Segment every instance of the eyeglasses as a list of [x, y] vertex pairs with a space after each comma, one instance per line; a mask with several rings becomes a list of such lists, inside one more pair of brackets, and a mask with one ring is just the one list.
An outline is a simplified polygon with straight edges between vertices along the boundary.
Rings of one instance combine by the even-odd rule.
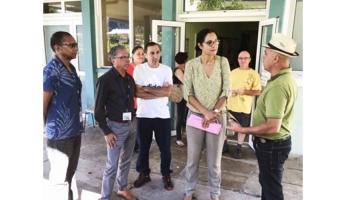
[[76, 43], [64, 43], [60, 45], [65, 45], [70, 47], [73, 48], [78, 47], [78, 44]]
[[250, 57], [238, 57], [239, 60], [245, 60], [250, 59]]
[[205, 43], [209, 46], [213, 46], [214, 44], [217, 45], [220, 43], [220, 40], [216, 39], [218, 40], [213, 41], [209, 40], [205, 42], [202, 43]]
[[133, 57], [123, 56], [120, 56], [116, 57], [112, 57], [114, 58], [118, 58], [122, 60], [129, 60]]

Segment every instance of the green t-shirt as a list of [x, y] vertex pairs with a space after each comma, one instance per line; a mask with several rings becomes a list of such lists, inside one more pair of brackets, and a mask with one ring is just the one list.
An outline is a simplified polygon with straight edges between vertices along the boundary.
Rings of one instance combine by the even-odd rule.
[[297, 98], [297, 85], [295, 79], [291, 73], [292, 69], [288, 68], [280, 71], [269, 79], [265, 88], [262, 92], [257, 101], [256, 108], [254, 112], [253, 119], [253, 126], [266, 122], [268, 118], [273, 118], [282, 119], [280, 130], [278, 133], [271, 134], [257, 135], [260, 137], [267, 138], [265, 139], [275, 140], [283, 138], [291, 134], [291, 128], [294, 112], [294, 108], [295, 102]]

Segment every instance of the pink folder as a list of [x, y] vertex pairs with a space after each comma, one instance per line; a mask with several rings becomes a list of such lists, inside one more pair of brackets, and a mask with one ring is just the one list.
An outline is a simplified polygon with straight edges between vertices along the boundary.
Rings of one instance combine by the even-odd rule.
[[189, 118], [187, 120], [187, 125], [199, 129], [212, 133], [218, 135], [220, 132], [221, 128], [221, 124], [215, 123], [210, 123], [209, 127], [205, 129], [205, 128], [202, 127], [202, 118], [193, 114], [191, 114]]

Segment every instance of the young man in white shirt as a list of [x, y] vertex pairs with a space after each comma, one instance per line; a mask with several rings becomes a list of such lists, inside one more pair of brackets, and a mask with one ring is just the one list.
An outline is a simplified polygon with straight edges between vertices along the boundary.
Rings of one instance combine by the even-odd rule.
[[159, 44], [152, 42], [146, 44], [144, 49], [147, 62], [139, 65], [134, 70], [134, 77], [136, 85], [136, 93], [138, 109], [137, 110], [137, 130], [139, 141], [139, 153], [136, 166], [136, 169], [139, 174], [133, 185], [134, 188], [140, 187], [147, 182], [151, 181], [149, 163], [149, 151], [152, 141], [153, 131], [155, 134], [155, 138], [161, 153], [161, 164], [160, 164], [164, 188], [168, 190], [172, 190], [173, 186], [170, 175], [173, 171], [170, 169], [171, 157], [170, 145], [171, 133], [170, 114], [168, 105], [168, 98], [170, 95], [172, 88], [172, 71], [170, 67], [160, 63], [161, 50]]

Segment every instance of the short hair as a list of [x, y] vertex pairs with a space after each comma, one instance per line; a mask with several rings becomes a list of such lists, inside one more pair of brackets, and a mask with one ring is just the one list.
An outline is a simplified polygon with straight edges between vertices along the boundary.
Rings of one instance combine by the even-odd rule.
[[175, 60], [177, 64], [184, 64], [185, 62], [188, 58], [188, 54], [185, 52], [178, 52], [175, 57]]
[[205, 38], [207, 35], [207, 34], [211, 33], [215, 33], [217, 35], [214, 30], [206, 28], [204, 29], [203, 29], [198, 33], [197, 34], [196, 43], [195, 50], [198, 51], [203, 51], [198, 47], [198, 43], [202, 44], [204, 42]]
[[139, 46], [137, 46], [133, 48], [132, 53], [133, 54], [139, 49], [143, 49], [143, 47]]
[[115, 57], [116, 57], [117, 53], [117, 50], [122, 49], [126, 50], [125, 46], [121, 45], [117, 45], [117, 46], [112, 47], [109, 52], [109, 58], [108, 58], [110, 63], [112, 64], [111, 59]]
[[157, 45], [159, 48], [161, 52], [161, 48], [160, 45], [154, 42], [149, 42], [145, 45], [144, 50], [145, 54], [146, 53], [149, 46], [153, 46]]
[[60, 31], [56, 32], [51, 36], [50, 43], [52, 51], [55, 52], [55, 45], [60, 45], [58, 46], [62, 45], [63, 39], [68, 36], [72, 37], [73, 36], [69, 33], [64, 31]]

